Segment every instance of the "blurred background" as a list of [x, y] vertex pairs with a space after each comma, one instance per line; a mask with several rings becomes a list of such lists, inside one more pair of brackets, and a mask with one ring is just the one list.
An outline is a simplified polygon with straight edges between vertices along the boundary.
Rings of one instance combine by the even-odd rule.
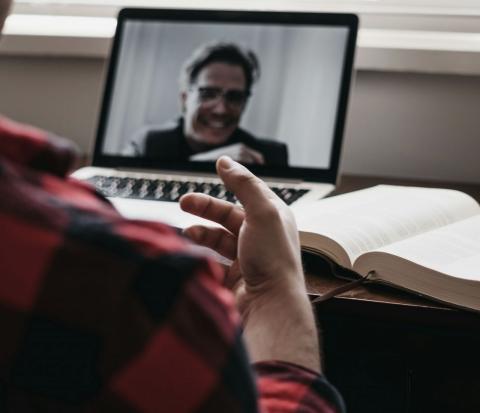
[[[203, 0], [201, 8], [215, 8], [314, 11], [341, 11], [358, 13], [361, 20], [355, 68], [355, 78], [351, 94], [341, 169], [346, 173], [467, 182], [480, 182], [480, 94], [480, 2], [476, 0], [339, 0], [332, 1], [312, 0], [228, 0]], [[144, 6], [200, 8], [199, 1], [188, 0], [66, 0], [60, 1], [16, 0], [14, 13], [8, 20], [0, 47], [0, 112], [20, 121], [34, 124], [70, 138], [87, 154], [92, 151], [111, 40], [115, 27], [115, 16], [119, 8], [127, 5]]]

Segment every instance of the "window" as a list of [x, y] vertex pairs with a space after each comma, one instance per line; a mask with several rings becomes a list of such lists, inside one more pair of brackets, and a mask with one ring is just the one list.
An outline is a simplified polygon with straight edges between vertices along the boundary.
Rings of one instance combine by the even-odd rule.
[[[121, 7], [212, 8], [307, 11], [354, 12], [360, 16], [360, 30], [358, 40], [357, 67], [369, 70], [394, 70], [435, 71], [442, 73], [480, 74], [480, 0], [205, 0], [201, 1], [195, 0], [16, 0], [14, 4], [14, 15], [5, 29], [6, 34], [17, 35], [16, 42], [28, 42], [22, 35], [31, 35], [31, 42], [40, 42], [35, 35], [71, 38], [85, 37], [110, 39], [114, 31], [116, 14]], [[55, 53], [70, 53], [70, 44], [65, 40], [62, 47], [56, 46]], [[88, 55], [95, 42], [85, 42], [83, 54]], [[106, 42], [95, 55], [105, 54], [109, 47]], [[12, 44], [11, 54], [23, 48]], [[51, 46], [46, 45], [44, 50], [49, 54]], [[35, 50], [32, 46], [25, 49], [29, 51]]]
[[196, 8], [265, 9], [311, 11], [324, 11], [353, 12], [360, 15], [363, 28], [406, 30], [420, 30], [458, 32], [480, 32], [480, 0], [227, 0], [205, 0], [200, 2], [196, 0], [16, 0], [13, 13], [28, 14], [45, 14], [56, 15], [114, 17], [122, 7], [137, 7]]

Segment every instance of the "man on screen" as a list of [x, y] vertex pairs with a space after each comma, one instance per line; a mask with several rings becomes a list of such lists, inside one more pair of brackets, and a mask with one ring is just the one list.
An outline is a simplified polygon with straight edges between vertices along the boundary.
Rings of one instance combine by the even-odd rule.
[[213, 161], [222, 155], [228, 155], [240, 162], [252, 164], [285, 166], [288, 161], [287, 148], [285, 144], [271, 140], [257, 138], [238, 126], [246, 107], [253, 85], [259, 76], [259, 63], [254, 53], [231, 43], [214, 43], [200, 46], [185, 63], [182, 69], [180, 98], [182, 115], [178, 120], [168, 126], [155, 129], [151, 127], [143, 128], [131, 142], [129, 153], [172, 162], [183, 162], [188, 160], [201, 161]]

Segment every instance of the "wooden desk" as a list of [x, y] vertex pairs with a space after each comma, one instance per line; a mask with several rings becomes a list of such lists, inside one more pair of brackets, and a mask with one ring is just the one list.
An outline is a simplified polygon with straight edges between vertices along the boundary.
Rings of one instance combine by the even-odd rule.
[[[328, 377], [339, 389], [345, 397], [349, 413], [379, 413], [480, 412], [480, 315], [448, 307], [389, 287], [371, 285], [360, 287], [316, 306], [317, 316], [321, 325], [325, 367]], [[336, 194], [372, 186], [379, 183], [453, 188], [468, 193], [480, 202], [480, 185], [450, 184], [366, 177], [344, 176]], [[332, 276], [327, 265], [321, 260], [312, 256], [304, 256], [307, 273], [307, 286], [310, 294], [317, 295], [346, 283]]]

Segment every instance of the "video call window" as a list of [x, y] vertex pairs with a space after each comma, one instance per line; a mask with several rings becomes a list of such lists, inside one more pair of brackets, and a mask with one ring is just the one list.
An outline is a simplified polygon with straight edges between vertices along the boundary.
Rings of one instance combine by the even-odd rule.
[[328, 168], [331, 155], [348, 31], [342, 27], [287, 26], [244, 24], [160, 22], [136, 21], [126, 23], [122, 39], [103, 149], [105, 155], [153, 158], [163, 162], [215, 161], [223, 153], [245, 163], [313, 168]]

